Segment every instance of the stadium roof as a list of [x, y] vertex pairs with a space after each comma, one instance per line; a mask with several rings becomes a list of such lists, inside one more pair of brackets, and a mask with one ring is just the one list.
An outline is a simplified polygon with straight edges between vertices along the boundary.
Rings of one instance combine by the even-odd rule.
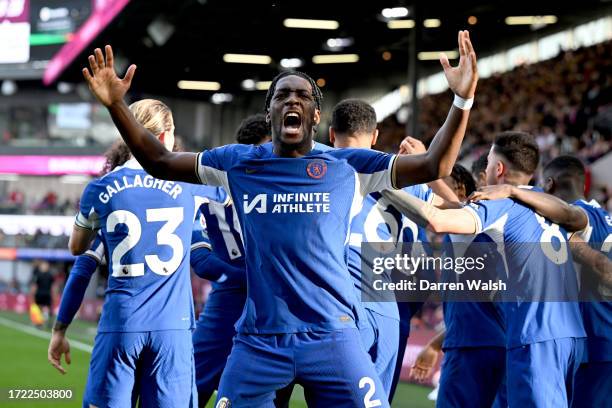
[[[185, 91], [177, 86], [178, 80], [214, 82], [200, 85], [223, 92], [237, 92], [244, 86], [264, 86], [282, 69], [281, 60], [299, 57], [305, 64], [298, 69], [325, 80], [328, 88], [340, 91], [360, 84], [367, 78], [389, 78], [404, 75], [407, 71], [411, 29], [391, 29], [382, 14], [384, 8], [407, 7], [410, 13], [399, 20], [413, 19], [412, 8], [414, 1], [306, 1], [149, 0], [131, 2], [108, 28], [87, 49], [109, 43], [113, 45], [120, 61], [134, 63], [139, 67], [134, 88], [157, 94], [199, 98], [207, 98], [213, 91]], [[421, 28], [418, 51], [447, 51], [455, 49], [458, 29], [469, 29], [478, 52], [482, 56], [612, 13], [612, 2], [589, 0], [579, 2], [537, 1], [487, 2], [466, 0], [461, 2], [419, 2], [417, 6], [418, 17], [427, 27]], [[351, 63], [314, 64], [313, 56], [328, 54], [356, 54], [359, 61]], [[286, 27], [295, 23], [285, 19], [307, 19], [330, 20], [338, 23], [324, 23], [332, 29], [311, 29]], [[60, 80], [80, 82], [80, 69], [86, 61], [86, 54], [81, 54], [61, 76]], [[506, 18], [510, 16], [556, 16], [556, 23], [546, 25], [541, 23], [555, 21], [552, 17], [525, 25], [508, 25]], [[230, 63], [227, 54], [254, 54], [271, 58], [260, 58], [259, 64]], [[420, 62], [421, 73], [438, 69], [438, 63], [437, 60]], [[402, 15], [405, 11], [398, 9], [383, 13]]]

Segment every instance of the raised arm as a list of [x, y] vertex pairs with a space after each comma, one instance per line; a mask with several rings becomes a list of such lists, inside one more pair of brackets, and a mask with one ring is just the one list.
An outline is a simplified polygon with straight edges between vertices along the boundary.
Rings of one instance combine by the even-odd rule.
[[444, 123], [435, 136], [427, 152], [419, 155], [406, 155], [398, 156], [395, 163], [395, 178], [397, 187], [403, 187], [414, 184], [429, 182], [436, 179], [450, 175], [458, 154], [466, 130], [472, 99], [475, 93], [478, 77], [476, 56], [467, 31], [460, 31], [458, 45], [460, 56], [458, 67], [451, 67], [446, 55], [442, 54], [440, 59], [449, 87], [456, 95], [455, 100]]
[[99, 48], [95, 49], [94, 55], [90, 55], [88, 59], [91, 72], [85, 67], [82, 71], [83, 75], [88, 84], [91, 91], [96, 97], [108, 110], [114, 123], [135, 157], [147, 172], [156, 178], [189, 182], [194, 183], [201, 183], [196, 174], [196, 153], [176, 153], [168, 151], [158, 139], [141, 125], [134, 117], [123, 98], [130, 87], [136, 67], [131, 64], [123, 80], [117, 76], [114, 69], [114, 61], [112, 48], [108, 44], [105, 48], [106, 57]]
[[[434, 193], [433, 201], [432, 204], [439, 208], [461, 208], [461, 204], [455, 192], [441, 179], [431, 181], [427, 184]], [[408, 136], [401, 142], [398, 154], [412, 154], [410, 155], [426, 153], [427, 150], [423, 142], [410, 136]]]
[[437, 233], [473, 234], [477, 232], [478, 225], [474, 216], [469, 210], [463, 209], [439, 209], [403, 191], [397, 190], [394, 191], [386, 190], [381, 193], [396, 209], [419, 225]]
[[569, 205], [564, 201], [552, 195], [545, 193], [531, 190], [510, 185], [496, 185], [494, 186], [486, 186], [475, 192], [469, 197], [469, 201], [491, 200], [505, 198], [512, 198], [522, 202], [533, 209], [541, 215], [571, 232], [584, 230], [588, 225], [588, 217], [584, 211], [577, 206]]

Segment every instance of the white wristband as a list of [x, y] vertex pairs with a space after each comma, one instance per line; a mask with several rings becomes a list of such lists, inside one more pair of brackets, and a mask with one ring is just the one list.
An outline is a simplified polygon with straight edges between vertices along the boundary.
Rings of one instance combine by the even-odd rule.
[[465, 99], [455, 94], [454, 96], [453, 105], [454, 105], [458, 108], [463, 110], [467, 110], [471, 109], [472, 106], [474, 101], [474, 98]]

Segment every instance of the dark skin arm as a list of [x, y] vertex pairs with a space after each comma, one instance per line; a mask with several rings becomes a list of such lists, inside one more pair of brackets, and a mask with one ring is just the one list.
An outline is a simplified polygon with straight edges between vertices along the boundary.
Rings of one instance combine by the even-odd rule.
[[95, 56], [91, 55], [88, 57], [91, 73], [86, 67], [82, 71], [91, 91], [102, 104], [108, 109], [114, 123], [131, 151], [139, 162], [148, 173], [157, 178], [195, 183], [201, 183], [196, 174], [196, 153], [179, 153], [169, 152], [158, 139], [141, 125], [134, 117], [124, 100], [125, 95], [131, 84], [136, 66], [131, 64], [123, 80], [117, 76], [114, 69], [114, 59], [112, 49], [108, 44], [105, 48], [106, 58], [99, 48], [94, 51]]
[[[453, 190], [441, 179], [438, 179], [427, 183], [435, 194], [434, 198], [433, 205], [439, 208], [461, 208], [461, 205], [457, 196]], [[424, 144], [419, 140], [410, 136], [408, 136], [401, 142], [398, 154], [410, 154], [410, 155], [426, 153], [427, 150]]]
[[95, 231], [75, 225], [73, 227], [73, 231], [69, 239], [69, 249], [72, 255], [79, 255], [85, 252], [89, 247], [95, 235]]
[[588, 217], [583, 210], [576, 206], [569, 205], [564, 201], [552, 195], [545, 193], [509, 185], [496, 185], [494, 186], [486, 186], [475, 192], [468, 199], [471, 201], [490, 200], [506, 198], [512, 198], [522, 202], [533, 209], [541, 215], [571, 232], [580, 231], [587, 227], [588, 223]]
[[577, 234], [573, 234], [569, 241], [570, 250], [575, 261], [586, 267], [586, 272], [593, 274], [593, 277], [602, 285], [612, 291], [612, 261], [603, 253], [592, 248]]
[[[394, 172], [396, 187], [401, 188], [412, 184], [425, 183], [450, 175], [458, 154], [467, 126], [469, 115], [469, 110], [462, 110], [453, 105], [444, 123], [433, 139], [426, 153], [415, 155], [406, 155], [398, 156], [395, 163]], [[442, 55], [440, 59], [450, 89], [457, 95], [465, 99], [474, 98], [478, 77], [476, 56], [467, 31], [460, 31], [458, 43], [460, 58], [458, 67], [451, 67], [446, 56]]]

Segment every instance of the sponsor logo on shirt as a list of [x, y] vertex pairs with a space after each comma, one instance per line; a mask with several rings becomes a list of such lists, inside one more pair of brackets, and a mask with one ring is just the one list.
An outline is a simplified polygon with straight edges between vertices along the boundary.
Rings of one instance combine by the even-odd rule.
[[330, 193], [326, 192], [310, 192], [308, 193], [292, 193], [258, 194], [251, 199], [248, 194], [243, 194], [243, 205], [244, 213], [247, 214], [256, 212], [260, 214], [269, 213], [275, 214], [296, 213], [330, 213]]

